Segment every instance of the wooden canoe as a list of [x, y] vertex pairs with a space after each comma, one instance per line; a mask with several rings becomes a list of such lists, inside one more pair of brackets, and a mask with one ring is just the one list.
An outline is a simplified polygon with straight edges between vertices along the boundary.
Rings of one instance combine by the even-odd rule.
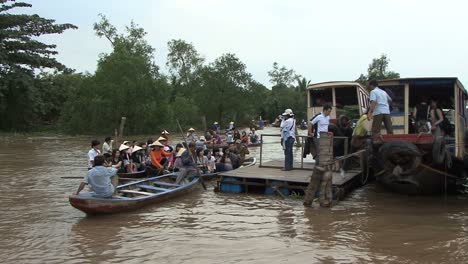
[[146, 178], [147, 176], [147, 174], [146, 169], [145, 171], [141, 171], [130, 173], [118, 173], [118, 176], [122, 178]]
[[92, 192], [83, 192], [77, 195], [73, 195], [69, 196], [69, 201], [72, 206], [88, 214], [105, 214], [133, 210], [147, 205], [154, 204], [191, 192], [198, 187], [199, 177], [193, 177], [190, 182], [179, 185], [174, 183], [176, 176], [174, 173], [170, 174], [154, 177], [125, 184], [117, 187], [117, 195], [111, 198], [104, 198], [94, 197]]

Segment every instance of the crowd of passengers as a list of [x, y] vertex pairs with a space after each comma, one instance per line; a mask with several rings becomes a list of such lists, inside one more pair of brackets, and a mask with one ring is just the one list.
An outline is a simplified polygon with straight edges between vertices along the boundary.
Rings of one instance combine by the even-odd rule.
[[94, 139], [91, 143], [91, 148], [88, 152], [88, 170], [93, 167], [94, 158], [98, 155], [103, 155], [107, 164], [122, 173], [134, 173], [147, 170], [151, 175], [159, 175], [174, 171], [178, 171], [183, 164], [176, 162], [177, 158], [181, 156], [184, 151], [188, 149], [190, 154], [190, 158], [195, 162], [197, 167], [204, 173], [209, 173], [232, 170], [237, 168], [244, 162], [246, 157], [249, 153], [248, 146], [252, 141], [257, 142], [259, 137], [255, 134], [255, 128], [251, 129], [249, 135], [243, 130], [241, 134], [238, 129], [227, 130], [223, 140], [218, 134], [217, 130], [210, 130], [203, 136], [198, 137], [195, 132], [195, 129], [190, 128], [185, 136], [188, 146], [184, 143], [177, 143], [174, 147], [170, 143], [169, 134], [167, 130], [163, 130], [156, 141], [150, 138], [146, 142], [128, 141], [123, 141], [121, 145], [117, 148], [113, 148], [113, 140], [109, 137], [105, 138], [102, 148], [100, 141]]

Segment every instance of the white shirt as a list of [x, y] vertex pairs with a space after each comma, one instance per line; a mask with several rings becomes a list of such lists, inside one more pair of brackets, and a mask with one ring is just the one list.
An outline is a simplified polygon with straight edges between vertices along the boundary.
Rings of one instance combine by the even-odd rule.
[[328, 132], [328, 129], [330, 116], [325, 116], [322, 111], [322, 113], [318, 115], [309, 122], [313, 125], [317, 124], [317, 138], [320, 138], [320, 133], [323, 132]]
[[383, 90], [378, 87], [375, 87], [370, 93], [370, 101], [375, 101], [376, 105], [373, 111], [373, 115], [386, 114], [390, 114], [389, 101], [391, 101], [391, 99], [387, 93]]
[[102, 146], [102, 152], [105, 153], [112, 153], [112, 149], [111, 145], [110, 145], [106, 142], [104, 142]]
[[101, 153], [100, 152], [100, 151], [93, 148], [89, 150], [87, 156], [88, 154], [88, 168], [92, 168], [93, 167], [92, 160], [94, 163], [94, 158]]
[[282, 138], [285, 140], [290, 137], [296, 138], [295, 137], [295, 122], [294, 118], [290, 118], [286, 119], [283, 119], [280, 125]]

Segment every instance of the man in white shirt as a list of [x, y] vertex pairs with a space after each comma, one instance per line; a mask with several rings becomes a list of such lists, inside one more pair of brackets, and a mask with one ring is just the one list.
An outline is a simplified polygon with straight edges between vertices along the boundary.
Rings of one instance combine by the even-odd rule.
[[282, 170], [289, 171], [293, 169], [293, 146], [295, 139], [295, 124], [294, 115], [291, 109], [286, 109], [282, 116], [282, 120], [280, 125], [281, 131], [281, 143], [283, 147], [285, 158], [285, 164]]
[[330, 116], [329, 116], [333, 108], [329, 105], [324, 105], [323, 107], [323, 111], [310, 120], [310, 122], [312, 126], [312, 132], [314, 136], [314, 142], [316, 149], [317, 154], [315, 160], [315, 166], [319, 165], [320, 147], [320, 133], [328, 133], [328, 128], [329, 124]]
[[368, 120], [373, 119], [372, 128], [372, 138], [377, 139], [380, 134], [380, 128], [383, 120], [387, 133], [388, 134], [393, 134], [392, 124], [390, 115], [390, 111], [389, 102], [391, 102], [390, 96], [383, 90], [379, 88], [376, 80], [369, 80], [369, 88], [371, 89], [370, 96], [370, 108], [368, 114]]
[[89, 150], [87, 155], [88, 161], [88, 170], [92, 168], [94, 165], [94, 158], [100, 154], [100, 149], [99, 151], [100, 145], [100, 141], [96, 140], [92, 140], [91, 145], [92, 148]]

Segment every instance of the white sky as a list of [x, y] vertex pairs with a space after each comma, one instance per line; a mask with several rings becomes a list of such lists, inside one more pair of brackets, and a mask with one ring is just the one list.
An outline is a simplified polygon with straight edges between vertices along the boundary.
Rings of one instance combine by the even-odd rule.
[[57, 44], [59, 53], [58, 58], [64, 64], [81, 72], [94, 72], [99, 53], [111, 51], [107, 40], [96, 37], [92, 28], [93, 23], [98, 21], [98, 14], [103, 13], [120, 31], [133, 20], [148, 32], [147, 39], [156, 50], [156, 62], [166, 73], [167, 42], [172, 39], [181, 39], [193, 43], [196, 49], [210, 62], [224, 53], [233, 52], [247, 65], [247, 69], [257, 81], [271, 87], [267, 73], [272, 67], [274, 61], [293, 69], [313, 82], [356, 79], [361, 73], [365, 73], [371, 60], [385, 53], [391, 60], [389, 69], [400, 73], [402, 77], [457, 77], [468, 86], [468, 14], [468, 1], [396, 0], [331, 0], [323, 1], [292, 0], [288, 1], [264, 0], [142, 0], [138, 1], [120, 0], [50, 0], [30, 1], [33, 5], [31, 11], [47, 18], [56, 19], [58, 23], [71, 23], [78, 26], [79, 30], [68, 30], [65, 34], [45, 37], [44, 41]]

